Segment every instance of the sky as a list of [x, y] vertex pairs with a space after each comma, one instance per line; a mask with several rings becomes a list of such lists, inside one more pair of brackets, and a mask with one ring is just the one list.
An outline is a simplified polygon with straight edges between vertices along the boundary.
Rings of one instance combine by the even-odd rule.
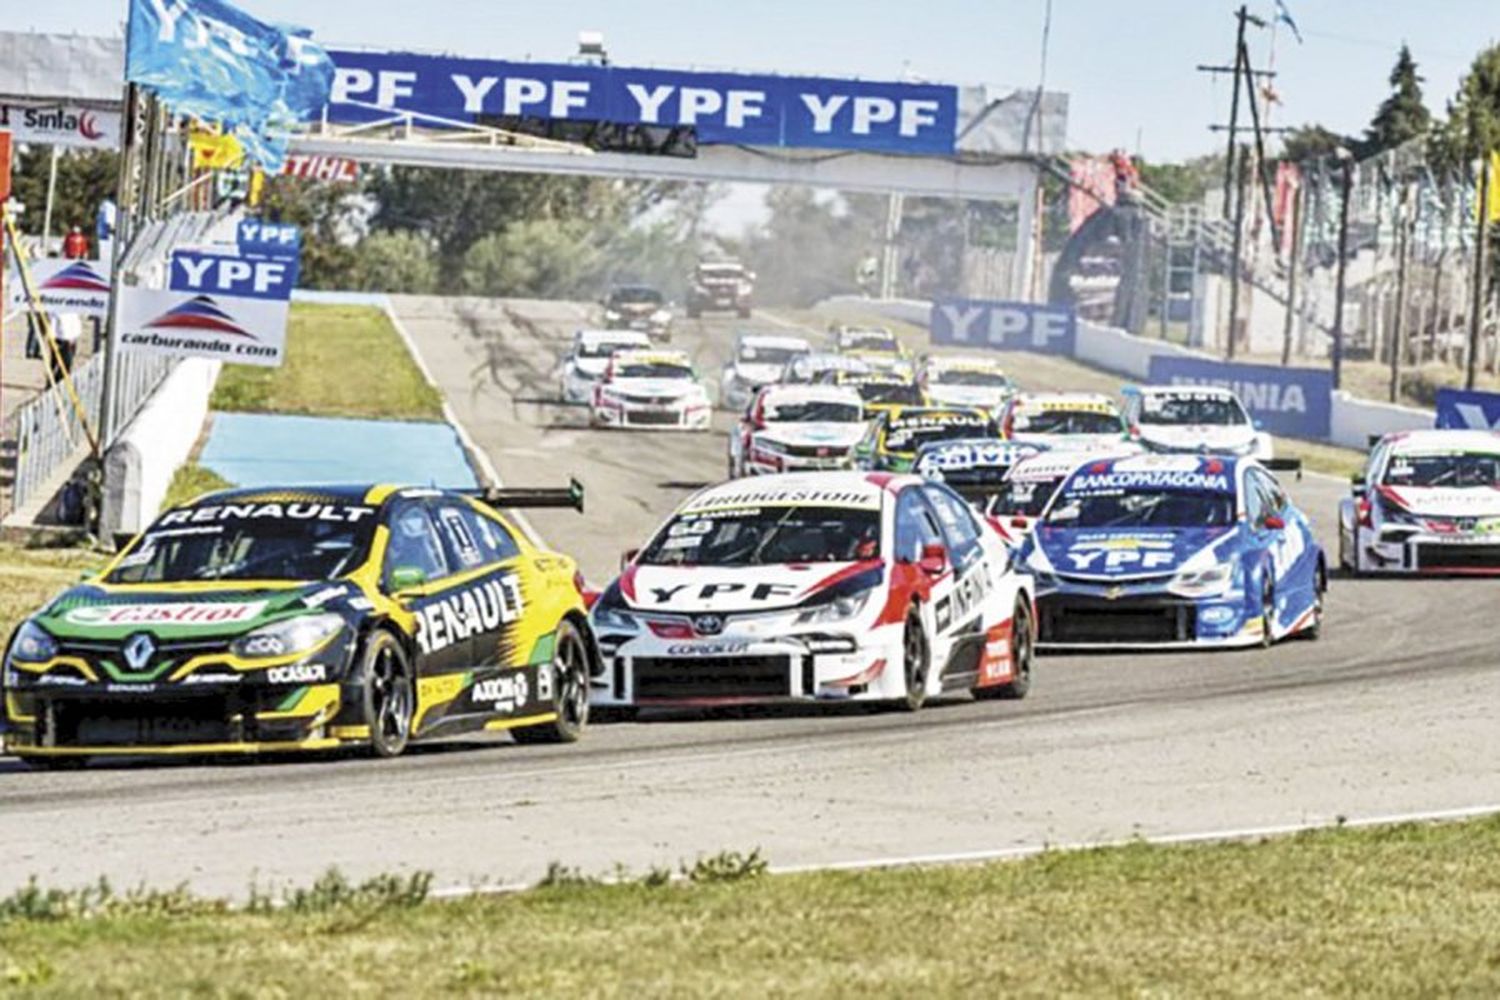
[[[1040, 77], [1045, 0], [765, 0], [729, 4], [692, 0], [548, 0], [527, 4], [506, 0], [238, 0], [241, 7], [264, 19], [305, 24], [327, 45], [441, 51], [478, 57], [557, 59], [572, 54], [579, 30], [601, 30], [613, 60], [620, 64], [737, 69], [898, 79], [909, 73], [940, 82], [1036, 87]], [[1176, 160], [1217, 150], [1222, 142], [1207, 126], [1226, 117], [1230, 81], [1194, 71], [1199, 63], [1227, 65], [1232, 57], [1235, 1], [1226, 0], [1053, 0], [1045, 85], [1070, 95], [1069, 145], [1098, 152], [1121, 146], [1155, 161]], [[1500, 37], [1500, 0], [1285, 0], [1304, 37], [1300, 46], [1283, 25], [1275, 32], [1251, 28], [1252, 59], [1260, 69], [1274, 63], [1282, 101], [1271, 124], [1317, 123], [1352, 134], [1362, 131], [1387, 89], [1386, 78], [1402, 40], [1410, 44], [1426, 82], [1428, 106], [1440, 112], [1477, 50]], [[0, 23], [11, 29], [109, 34], [122, 30], [126, 0], [0, 0]], [[1249, 0], [1250, 11], [1270, 18], [1273, 0]]]

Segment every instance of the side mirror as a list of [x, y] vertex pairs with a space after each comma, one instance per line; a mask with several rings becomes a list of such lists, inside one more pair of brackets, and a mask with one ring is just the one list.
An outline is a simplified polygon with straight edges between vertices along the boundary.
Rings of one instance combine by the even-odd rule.
[[423, 586], [428, 580], [427, 574], [422, 568], [414, 566], [398, 566], [392, 569], [390, 576], [390, 586], [393, 592], [399, 592], [413, 589]]
[[948, 570], [948, 558], [946, 549], [943, 545], [935, 543], [925, 545], [922, 549], [918, 567], [926, 574], [933, 577], [940, 576]]
[[624, 551], [621, 556], [620, 567], [622, 574], [635, 560], [640, 552], [640, 548], [632, 548]]
[[1269, 514], [1264, 519], [1262, 523], [1264, 528], [1268, 530], [1277, 531], [1284, 529], [1286, 525], [1285, 521], [1281, 516], [1274, 514]]
[[1262, 431], [1265, 429], [1263, 420], [1256, 419], [1251, 422], [1255, 431]]

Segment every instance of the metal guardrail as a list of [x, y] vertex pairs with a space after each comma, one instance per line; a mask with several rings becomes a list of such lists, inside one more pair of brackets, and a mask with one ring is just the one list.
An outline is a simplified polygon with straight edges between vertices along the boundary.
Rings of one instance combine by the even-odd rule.
[[[6, 435], [16, 442], [15, 478], [12, 486], [10, 511], [20, 510], [36, 498], [37, 491], [44, 488], [60, 467], [73, 460], [88, 443], [79, 418], [61, 386], [52, 386], [18, 409], [12, 416]], [[136, 414], [178, 362], [176, 358], [128, 354], [121, 357], [117, 372], [119, 391], [116, 397], [117, 426], [123, 426]], [[95, 354], [71, 374], [91, 427], [99, 427], [103, 384], [103, 356]]]

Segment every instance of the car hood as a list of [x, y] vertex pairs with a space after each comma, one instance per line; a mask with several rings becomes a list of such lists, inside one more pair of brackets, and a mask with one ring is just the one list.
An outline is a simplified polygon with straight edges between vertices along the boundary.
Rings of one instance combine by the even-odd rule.
[[1378, 488], [1380, 495], [1408, 513], [1438, 517], [1485, 517], [1500, 516], [1500, 489], [1488, 486], [1467, 488], [1401, 487], [1385, 485]]
[[142, 631], [164, 640], [208, 639], [241, 634], [262, 624], [313, 610], [343, 608], [363, 599], [354, 584], [320, 582], [286, 588], [250, 588], [208, 585], [187, 590], [135, 585], [106, 587], [90, 583], [69, 588], [32, 618], [58, 639], [120, 640]]
[[1091, 528], [1067, 528], [1043, 524], [1035, 528], [1030, 537], [1031, 545], [1045, 557], [1042, 566], [1033, 558], [1032, 567], [1043, 569], [1050, 563], [1050, 571], [1062, 576], [1109, 580], [1126, 580], [1143, 577], [1157, 577], [1176, 573], [1190, 560], [1211, 546], [1223, 545], [1236, 529], [1230, 527], [1206, 528], [1119, 530]]
[[746, 383], [756, 385], [766, 385], [778, 381], [783, 370], [784, 366], [772, 364], [740, 362], [730, 366], [729, 373], [735, 378]]
[[826, 445], [830, 447], [851, 448], [860, 440], [865, 431], [865, 424], [856, 422], [773, 423], [753, 436], [758, 440], [803, 446]]
[[1199, 449], [1211, 452], [1223, 449], [1241, 448], [1254, 443], [1256, 434], [1253, 428], [1242, 425], [1190, 425], [1156, 426], [1144, 424], [1139, 427], [1142, 440], [1166, 447], [1180, 449]]
[[614, 379], [609, 384], [610, 389], [629, 394], [678, 397], [696, 394], [701, 391], [700, 386], [695, 381], [687, 379], [672, 379], [646, 378], [634, 379]]
[[633, 608], [640, 611], [685, 614], [710, 613], [740, 613], [783, 609], [799, 605], [821, 590], [865, 572], [879, 573], [880, 559], [860, 562], [786, 564], [746, 567], [661, 566], [637, 565], [628, 568], [620, 581], [621, 596]]

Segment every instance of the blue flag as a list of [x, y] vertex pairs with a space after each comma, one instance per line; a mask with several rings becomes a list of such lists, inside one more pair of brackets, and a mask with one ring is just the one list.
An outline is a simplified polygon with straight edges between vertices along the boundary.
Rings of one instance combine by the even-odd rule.
[[1299, 44], [1303, 44], [1303, 39], [1296, 23], [1286, 5], [1284, 0], [1275, 0], [1275, 4], [1277, 12], [1276, 20], [1285, 23], [1290, 29]]
[[279, 27], [260, 22], [224, 0], [131, 0], [126, 67], [126, 80], [149, 88], [175, 112], [219, 123], [241, 140], [249, 156], [267, 170], [279, 170], [286, 156], [286, 130], [315, 116], [327, 104], [334, 73], [332, 61], [304, 30]]

